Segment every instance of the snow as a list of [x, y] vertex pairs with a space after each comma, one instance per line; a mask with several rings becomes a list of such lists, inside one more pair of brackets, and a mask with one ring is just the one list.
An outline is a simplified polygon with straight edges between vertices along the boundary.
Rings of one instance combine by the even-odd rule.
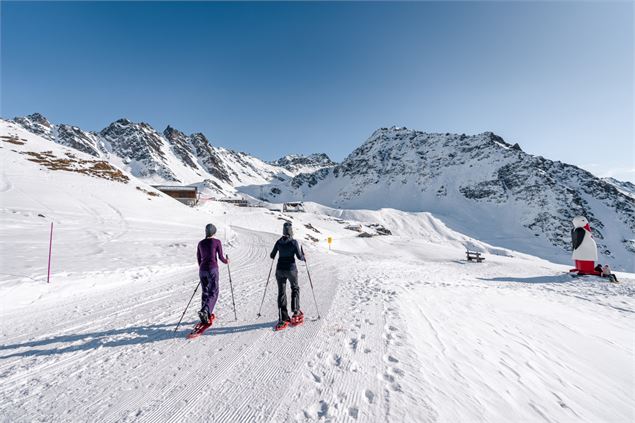
[[622, 184], [619, 190], [615, 188], [615, 182], [604, 181], [579, 168], [527, 154], [491, 133], [470, 136], [454, 134], [434, 134], [394, 127], [377, 130], [339, 165], [319, 170], [309, 175], [303, 174], [286, 181], [273, 181], [267, 186], [241, 186], [239, 190], [253, 196], [262, 194], [273, 201], [311, 201], [335, 208], [376, 210], [391, 208], [412, 212], [427, 211], [456, 231], [477, 239], [561, 263], [569, 263], [571, 257], [570, 234], [572, 217], [582, 214], [589, 219], [600, 248], [601, 262], [620, 270], [635, 272], [635, 251], [630, 247], [635, 239], [635, 202], [632, 195], [626, 194], [627, 184]]
[[[72, 172], [42, 168], [20, 152], [49, 152], [64, 159], [70, 151], [80, 160], [98, 160], [31, 134], [15, 124], [0, 125], [1, 178], [0, 275], [0, 421], [250, 421], [390, 421], [489, 422], [532, 421], [569, 422], [575, 421], [628, 422], [634, 421], [635, 274], [618, 272], [619, 285], [597, 278], [573, 278], [566, 274], [569, 267], [501, 246], [496, 237], [480, 240], [457, 231], [437, 214], [406, 212], [393, 209], [347, 210], [306, 203], [307, 213], [282, 214], [262, 208], [241, 208], [211, 201], [193, 210], [161, 194], [128, 173], [128, 184]], [[317, 319], [304, 264], [299, 264], [302, 307], [307, 317], [304, 326], [274, 333], [276, 285], [270, 280], [261, 318], [256, 318], [271, 263], [268, 254], [286, 219], [293, 222], [296, 235], [305, 248], [321, 319]], [[222, 266], [216, 323], [206, 334], [191, 342], [184, 337], [196, 320], [197, 297], [175, 335], [173, 329], [198, 282], [194, 250], [206, 223], [213, 222], [229, 256], [238, 320], [234, 322], [227, 267]], [[394, 235], [363, 238], [346, 226], [361, 225], [364, 230], [381, 223]], [[55, 225], [51, 284], [45, 284], [50, 221]], [[479, 264], [465, 262], [465, 248], [482, 250], [487, 260]], [[10, 135], [24, 144], [6, 142]], [[334, 237], [330, 251], [325, 240]]]

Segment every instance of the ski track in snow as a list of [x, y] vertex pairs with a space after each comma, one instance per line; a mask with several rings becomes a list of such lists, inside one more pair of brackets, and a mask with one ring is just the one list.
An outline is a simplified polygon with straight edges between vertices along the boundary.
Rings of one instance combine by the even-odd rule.
[[[582, 388], [589, 379], [578, 370], [586, 367], [575, 346], [524, 334], [519, 321], [480, 301], [493, 288], [502, 298], [527, 290], [523, 299], [554, 300], [564, 305], [593, 309], [610, 308], [618, 326], [633, 322], [632, 284], [580, 286], [565, 280], [558, 284], [535, 284], [498, 281], [495, 289], [487, 279], [488, 265], [474, 268], [483, 276], [475, 278], [455, 271], [464, 265], [450, 264], [458, 278], [447, 277], [448, 264], [403, 262], [390, 269], [382, 258], [319, 253], [308, 255], [323, 319], [317, 320], [303, 264], [299, 265], [303, 307], [307, 316], [304, 326], [275, 333], [275, 282], [271, 279], [262, 319], [255, 319], [269, 262], [265, 251], [276, 237], [240, 229], [240, 247], [231, 252], [239, 321], [234, 322], [227, 286], [226, 268], [222, 269], [219, 319], [209, 332], [193, 342], [183, 339], [194, 322], [189, 318], [174, 337], [173, 326], [197, 279], [194, 269], [185, 276], [169, 275], [149, 285], [136, 285], [123, 296], [114, 291], [88, 302], [83, 296], [73, 302], [42, 307], [41, 315], [56, 318], [30, 323], [19, 312], [5, 317], [3, 344], [0, 348], [0, 407], [5, 421], [65, 421], [79, 412], [98, 421], [216, 421], [465, 421], [501, 421], [521, 416], [528, 421], [583, 421], [598, 415], [600, 398]], [[609, 392], [622, 411], [630, 401], [628, 392], [616, 392], [611, 378], [594, 373], [592, 382], [602, 392]], [[568, 321], [555, 321], [533, 315], [536, 330], [547, 332], [555, 326], [577, 337], [589, 337]], [[604, 347], [616, 347], [632, 357], [632, 351], [599, 334], [593, 334], [591, 341]], [[530, 401], [506, 414], [504, 404], [514, 403], [520, 393]], [[546, 390], [553, 404], [545, 405], [538, 394]], [[589, 396], [589, 402], [580, 402], [572, 392]], [[464, 319], [481, 321], [478, 325], [461, 326]], [[616, 414], [613, 421], [627, 421], [629, 416]], [[463, 389], [467, 394], [457, 397], [455, 390]], [[553, 407], [562, 411], [555, 418]]]
[[[629, 393], [616, 390], [611, 374], [584, 375], [590, 368], [583, 352], [547, 333], [566, 333], [607, 358], [633, 357], [632, 347], [617, 343], [612, 333], [588, 331], [574, 321], [581, 309], [587, 317], [609, 309], [617, 329], [627, 330], [633, 322], [633, 285], [629, 280], [617, 286], [591, 282], [586, 286], [561, 278], [559, 283], [532, 283], [504, 281], [494, 263], [472, 266], [466, 274], [464, 263], [404, 260], [399, 263], [379, 256], [312, 252], [308, 255], [322, 318], [317, 320], [304, 265], [299, 265], [303, 308], [308, 318], [303, 326], [276, 333], [271, 329], [275, 321], [275, 280], [271, 279], [262, 318], [255, 318], [270, 261], [266, 255], [275, 236], [237, 228], [240, 242], [230, 253], [239, 320], [233, 321], [226, 269], [221, 269], [221, 296], [217, 309], [219, 320], [204, 336], [191, 342], [183, 338], [195, 321], [188, 317], [174, 337], [172, 328], [196, 282], [196, 271], [169, 274], [145, 284], [129, 286], [123, 297], [117, 289], [93, 299], [88, 293], [69, 302], [45, 305], [39, 315], [52, 317], [30, 323], [21, 310], [3, 317], [3, 342], [0, 348], [0, 407], [3, 421], [64, 421], [88, 415], [95, 421], [177, 422], [182, 421], [510, 421], [521, 418], [527, 421], [602, 421], [603, 411], [614, 407], [613, 421], [628, 421]], [[528, 312], [513, 298], [522, 292], [522, 302], [557, 302], [565, 311], [555, 318]], [[599, 394], [588, 391], [590, 385], [597, 386]], [[198, 295], [188, 315], [197, 307]], [[567, 320], [566, 309], [575, 315]], [[528, 327], [525, 319], [534, 319]]]

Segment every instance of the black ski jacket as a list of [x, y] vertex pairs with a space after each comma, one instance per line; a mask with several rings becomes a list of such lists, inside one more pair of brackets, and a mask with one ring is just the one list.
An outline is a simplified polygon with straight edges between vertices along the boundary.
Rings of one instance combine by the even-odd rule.
[[295, 262], [295, 257], [303, 261], [305, 260], [303, 253], [299, 246], [298, 242], [294, 239], [289, 237], [283, 236], [276, 242], [270, 256], [273, 260], [278, 252], [279, 254], [279, 258], [277, 263], [276, 270], [297, 270]]

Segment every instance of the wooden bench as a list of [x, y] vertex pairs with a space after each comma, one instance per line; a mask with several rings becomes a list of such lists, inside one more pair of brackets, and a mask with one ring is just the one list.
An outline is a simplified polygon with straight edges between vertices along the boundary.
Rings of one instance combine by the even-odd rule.
[[466, 251], [467, 259], [469, 261], [476, 261], [478, 264], [486, 259], [480, 255], [482, 254], [479, 252], [469, 251], [470, 250]]

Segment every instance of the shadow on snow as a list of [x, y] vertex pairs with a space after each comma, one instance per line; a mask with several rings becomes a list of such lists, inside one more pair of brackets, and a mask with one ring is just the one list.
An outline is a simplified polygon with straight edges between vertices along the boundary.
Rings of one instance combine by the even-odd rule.
[[477, 279], [490, 282], [506, 282], [529, 283], [562, 283], [569, 282], [573, 280], [571, 276], [565, 274], [565, 275], [540, 276], [526, 277], [505, 277], [483, 278], [477, 278]]
[[[6, 359], [16, 357], [31, 357], [63, 354], [76, 351], [86, 351], [106, 347], [115, 347], [144, 344], [177, 338], [182, 338], [186, 342], [185, 336], [190, 332], [191, 328], [196, 322], [184, 322], [178, 332], [174, 332], [175, 324], [162, 324], [143, 326], [138, 326], [72, 335], [63, 335], [45, 339], [5, 345], [0, 345], [0, 350], [14, 350], [26, 348], [49, 347], [45, 349], [29, 349], [25, 351], [14, 352], [6, 355], [0, 355], [0, 359]], [[213, 326], [202, 336], [232, 334], [274, 327], [275, 321], [234, 326]], [[50, 347], [54, 344], [63, 344], [57, 347]]]

